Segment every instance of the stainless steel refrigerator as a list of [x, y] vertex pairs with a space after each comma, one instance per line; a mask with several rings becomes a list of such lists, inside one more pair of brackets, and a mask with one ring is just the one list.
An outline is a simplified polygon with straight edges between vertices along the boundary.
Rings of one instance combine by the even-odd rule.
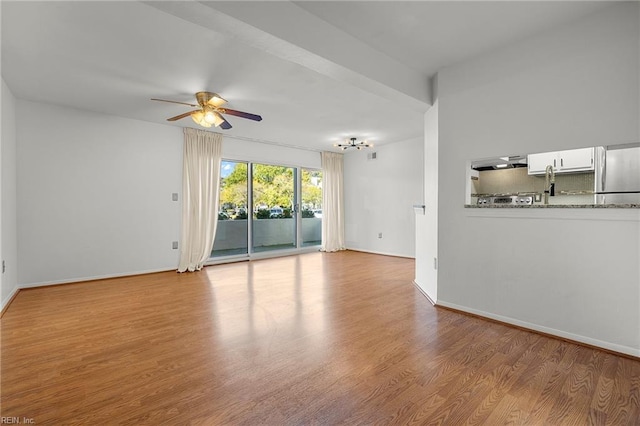
[[599, 204], [640, 204], [640, 143], [622, 145], [610, 146], [605, 150], [604, 166], [596, 178], [597, 185], [596, 194], [596, 202]]

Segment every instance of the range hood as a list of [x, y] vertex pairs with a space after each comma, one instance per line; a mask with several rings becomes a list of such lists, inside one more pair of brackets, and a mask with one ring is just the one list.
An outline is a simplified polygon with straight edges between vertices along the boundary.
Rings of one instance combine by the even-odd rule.
[[478, 171], [493, 170], [497, 170], [509, 168], [523, 167], [527, 167], [527, 161], [526, 156], [519, 155], [515, 156], [492, 158], [481, 160], [471, 161], [471, 168]]

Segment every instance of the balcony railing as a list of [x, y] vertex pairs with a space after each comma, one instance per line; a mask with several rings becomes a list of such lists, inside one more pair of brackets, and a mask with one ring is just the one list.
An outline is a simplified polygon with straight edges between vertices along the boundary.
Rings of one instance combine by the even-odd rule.
[[[274, 248], [295, 247], [295, 218], [279, 218], [277, 219], [253, 219], [253, 246], [255, 251], [262, 251]], [[247, 239], [248, 219], [238, 220], [218, 220], [214, 248], [212, 256], [220, 256], [230, 254], [246, 253], [247, 245]], [[317, 245], [321, 244], [321, 218], [303, 218], [300, 232], [302, 232], [302, 246]]]

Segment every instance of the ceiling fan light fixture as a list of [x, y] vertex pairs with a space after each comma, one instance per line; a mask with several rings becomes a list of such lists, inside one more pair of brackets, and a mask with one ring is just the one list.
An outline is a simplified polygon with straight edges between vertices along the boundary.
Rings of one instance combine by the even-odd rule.
[[214, 107], [218, 107], [226, 103], [227, 101], [218, 95], [214, 93], [211, 93], [211, 98], [206, 102]]
[[226, 120], [213, 108], [207, 105], [203, 109], [203, 120], [210, 125], [218, 127]]
[[204, 111], [197, 111], [191, 114], [191, 116], [194, 122], [202, 126], [202, 127], [209, 128], [213, 125], [212, 124], [206, 120], [205, 113]]
[[191, 117], [192, 119], [195, 123], [200, 124], [200, 123], [204, 117], [204, 113], [202, 111], [192, 112]]
[[219, 127], [221, 124], [225, 122], [225, 119], [217, 112], [213, 111], [212, 113], [213, 117], [213, 124], [215, 127]]
[[204, 119], [207, 123], [214, 124], [216, 120], [216, 118], [213, 111], [209, 110], [204, 113]]

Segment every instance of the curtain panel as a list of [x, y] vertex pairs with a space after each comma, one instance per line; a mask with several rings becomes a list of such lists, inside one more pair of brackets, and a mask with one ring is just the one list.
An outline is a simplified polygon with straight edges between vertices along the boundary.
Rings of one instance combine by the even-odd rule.
[[201, 270], [205, 262], [210, 256], [213, 247], [218, 217], [221, 160], [222, 152], [222, 135], [191, 128], [184, 128], [184, 135], [182, 228], [180, 258], [178, 272], [193, 271]]
[[322, 152], [323, 188], [323, 208], [322, 231], [322, 240], [321, 251], [332, 252], [344, 250], [344, 215], [343, 192], [343, 154], [328, 152]]

